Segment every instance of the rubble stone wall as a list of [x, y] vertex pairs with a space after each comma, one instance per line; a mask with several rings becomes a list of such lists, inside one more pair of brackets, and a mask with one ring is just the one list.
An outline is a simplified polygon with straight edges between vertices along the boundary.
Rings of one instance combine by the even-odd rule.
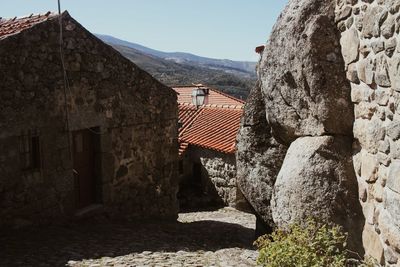
[[222, 153], [215, 151], [197, 148], [192, 152], [192, 156], [200, 161], [204, 169], [202, 173], [204, 184], [206, 190], [211, 191], [215, 190], [225, 205], [234, 206], [236, 201], [236, 162], [234, 154], [228, 154]]
[[[194, 206], [191, 208], [198, 208], [205, 207], [208, 205], [220, 205], [235, 206], [237, 201], [236, 196], [237, 191], [236, 180], [236, 164], [235, 155], [223, 153], [199, 147], [191, 146], [185, 154], [182, 160], [182, 168], [180, 178], [182, 191], [181, 192], [185, 197], [181, 198], [181, 204], [184, 206]], [[188, 188], [197, 188], [197, 190], [201, 191], [202, 197], [196, 199], [186, 193]], [[194, 165], [197, 165], [201, 168], [200, 172], [197, 174], [194, 173]]]
[[363, 233], [363, 242], [366, 253], [376, 259], [382, 264], [399, 266], [400, 262], [400, 139], [400, 40], [399, 32], [400, 28], [400, 1], [396, 0], [357, 0], [338, 0], [336, 10], [336, 21], [341, 34], [340, 41], [348, 79], [351, 83], [351, 97], [355, 107], [354, 140], [354, 165], [359, 185], [359, 197], [366, 220]]
[[[163, 85], [87, 31], [66, 13], [63, 13], [63, 46], [66, 72], [68, 76], [67, 99], [70, 132], [66, 131], [64, 81], [59, 49], [59, 25], [56, 17], [15, 35], [0, 40], [0, 148], [0, 225], [13, 225], [19, 222], [48, 222], [57, 217], [68, 217], [75, 213], [73, 161], [70, 154], [72, 141], [71, 131], [91, 129], [95, 141], [96, 191], [98, 201], [110, 215], [140, 218], [177, 218], [176, 194], [178, 186], [177, 167], [178, 159], [176, 94], [169, 88]], [[37, 134], [40, 141], [40, 168], [31, 171], [23, 168], [24, 155], [20, 144], [25, 136], [30, 137]]]

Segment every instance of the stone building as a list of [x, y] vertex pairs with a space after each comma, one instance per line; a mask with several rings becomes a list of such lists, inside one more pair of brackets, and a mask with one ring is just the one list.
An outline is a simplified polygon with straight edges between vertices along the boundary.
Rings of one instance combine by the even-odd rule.
[[[178, 184], [177, 177], [178, 151], [177, 135], [178, 111], [176, 103], [176, 93], [170, 88], [163, 85], [90, 33], [66, 12], [59, 15], [49, 13], [42, 15], [33, 15], [26, 17], [0, 20], [0, 152], [0, 225], [12, 225], [18, 222], [46, 223], [55, 219], [64, 219], [99, 208], [111, 216], [138, 218], [153, 218], [174, 219], [177, 215], [176, 193]], [[60, 47], [60, 21], [62, 25], [62, 43]]]
[[353, 132], [355, 138], [353, 163], [359, 186], [359, 196], [365, 218], [365, 222], [362, 237], [366, 254], [375, 258], [378, 262], [387, 266], [400, 266], [400, 105], [400, 37], [399, 33], [400, 25], [399, 17], [400, 1], [376, 1], [337, 1], [336, 12], [336, 21], [341, 34], [340, 41], [348, 79], [351, 83], [351, 99], [354, 104], [355, 119]]
[[239, 128], [244, 102], [211, 88], [203, 86], [184, 86], [173, 88], [178, 94], [180, 128], [179, 133], [180, 148], [179, 152], [180, 160], [179, 166], [180, 178], [180, 190], [178, 194], [181, 208], [206, 208], [211, 206], [226, 205], [234, 206], [237, 198], [235, 153], [236, 147], [236, 136]]

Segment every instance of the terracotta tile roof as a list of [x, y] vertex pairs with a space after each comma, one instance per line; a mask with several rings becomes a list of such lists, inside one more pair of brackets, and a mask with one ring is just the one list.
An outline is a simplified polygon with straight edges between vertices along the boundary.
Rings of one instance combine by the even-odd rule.
[[[204, 106], [204, 107], [198, 109], [196, 112], [188, 113], [184, 111], [179, 114], [184, 114], [188, 117], [181, 119], [186, 122], [179, 132], [179, 139], [180, 143], [186, 143], [225, 153], [234, 153], [236, 148], [236, 136], [239, 129], [241, 116], [243, 111], [242, 107], [236, 108], [228, 107], [228, 108]], [[188, 108], [183, 105], [179, 105], [180, 110]]]
[[179, 156], [182, 156], [185, 152], [189, 144], [186, 142], [180, 142], [179, 145]]
[[[179, 112], [179, 121], [180, 125], [179, 130], [179, 137], [182, 134], [184, 129], [190, 125], [193, 120], [194, 120], [201, 110], [195, 106], [190, 104], [179, 104], [178, 102]], [[188, 147], [189, 144], [179, 139], [180, 144], [179, 149], [179, 156], [182, 156]]]
[[178, 104], [179, 108], [179, 121], [181, 125], [180, 126], [179, 131], [179, 135], [183, 132], [183, 128], [184, 130], [196, 117], [201, 110], [195, 106], [190, 104]]
[[[221, 92], [217, 90], [211, 88], [205, 87], [205, 88], [209, 89], [208, 102], [207, 104], [226, 105], [243, 105], [245, 102], [241, 100]], [[194, 89], [198, 89], [200, 87], [198, 86], [177, 86], [172, 88], [178, 93], [178, 103], [192, 103], [192, 93]]]
[[17, 18], [17, 17], [10, 19], [5, 19], [1, 18], [0, 21], [0, 39], [3, 39], [14, 34], [16, 34], [37, 24], [45, 21], [51, 18], [58, 16], [58, 14], [48, 12], [45, 14], [39, 14], [35, 15], [31, 14], [30, 16], [22, 17]]
[[179, 140], [180, 144], [179, 151], [179, 155], [182, 156], [190, 144], [193, 145], [210, 149], [225, 153], [234, 153], [236, 148], [236, 136], [239, 129], [241, 116], [243, 111], [244, 102], [240, 100], [220, 92], [214, 89], [209, 89], [209, 99], [208, 104], [196, 107], [192, 102], [191, 96], [193, 90], [199, 88], [198, 86], [182, 86], [173, 88], [178, 94], [179, 118], [180, 123], [179, 134]]

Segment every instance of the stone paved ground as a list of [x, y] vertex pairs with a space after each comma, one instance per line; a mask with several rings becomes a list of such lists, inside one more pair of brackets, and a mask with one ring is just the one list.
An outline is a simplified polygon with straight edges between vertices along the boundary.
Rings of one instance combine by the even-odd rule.
[[225, 208], [217, 211], [207, 212], [181, 213], [177, 223], [168, 222], [132, 224], [118, 224], [99, 219], [66, 226], [55, 226], [44, 228], [26, 228], [22, 230], [14, 230], [0, 233], [0, 266], [80, 266], [203, 266], [254, 266], [257, 254], [252, 245], [254, 234], [255, 216], [240, 212], [231, 208]]

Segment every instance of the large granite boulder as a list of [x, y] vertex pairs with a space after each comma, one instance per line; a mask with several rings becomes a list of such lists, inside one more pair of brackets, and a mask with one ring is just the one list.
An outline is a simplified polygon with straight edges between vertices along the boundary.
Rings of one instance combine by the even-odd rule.
[[271, 135], [271, 130], [266, 119], [265, 110], [265, 106], [260, 89], [260, 84], [258, 83], [251, 91], [244, 109], [244, 114], [242, 118], [240, 131], [238, 135], [237, 152], [237, 185], [245, 197], [254, 209], [257, 214], [268, 227], [272, 229], [273, 225], [272, 216], [270, 208], [270, 201], [272, 194], [274, 184], [287, 150], [286, 146], [278, 143]]
[[283, 12], [274, 27], [267, 46], [264, 52], [259, 67], [262, 91], [265, 101], [267, 117], [275, 138], [287, 144], [302, 136], [317, 136], [329, 134], [351, 135], [354, 118], [352, 105], [350, 97], [350, 85], [347, 79], [340, 47], [340, 34], [335, 24], [335, 0], [291, 0]]
[[[256, 212], [270, 228], [277, 226], [283, 227], [294, 222], [302, 222], [310, 216], [333, 222], [343, 226], [350, 236], [349, 243], [353, 250], [361, 252], [362, 248], [361, 242], [363, 219], [361, 208], [358, 198], [358, 186], [352, 162], [352, 149], [354, 116], [350, 84], [346, 78], [346, 71], [344, 59], [349, 63], [357, 58], [357, 51], [349, 51], [343, 59], [340, 47], [340, 33], [335, 23], [335, 0], [291, 0], [275, 25], [267, 46], [261, 57], [258, 67], [259, 84], [252, 92], [246, 105], [245, 112], [238, 138], [237, 159], [238, 185]], [[358, 42], [354, 36], [349, 36], [343, 41], [350, 42]]]
[[349, 242], [352, 248], [361, 248], [361, 233], [364, 222], [360, 204], [358, 200], [358, 185], [352, 162], [352, 139], [345, 137], [322, 136], [320, 137], [305, 137], [299, 138], [290, 145], [282, 166], [277, 178], [271, 204], [271, 208], [274, 222], [280, 227], [284, 227], [291, 223], [305, 221], [309, 218], [317, 218], [323, 221], [330, 221], [342, 225], [349, 234]]

